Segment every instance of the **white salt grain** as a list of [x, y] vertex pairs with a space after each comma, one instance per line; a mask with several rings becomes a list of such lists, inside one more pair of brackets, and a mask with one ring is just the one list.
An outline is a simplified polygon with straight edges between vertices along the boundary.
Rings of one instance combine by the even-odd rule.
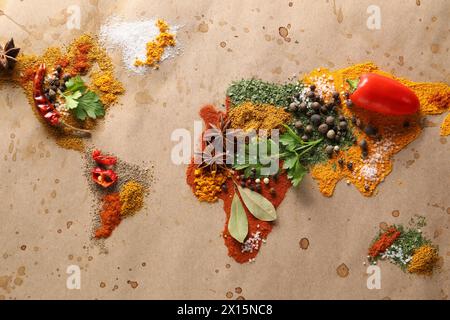
[[[130, 22], [123, 21], [116, 17], [111, 17], [100, 29], [100, 40], [107, 50], [111, 52], [118, 48], [122, 51], [122, 59], [127, 69], [139, 74], [143, 74], [151, 68], [144, 66], [134, 66], [136, 59], [146, 61], [146, 44], [151, 41], [155, 40], [160, 33], [159, 29], [156, 25], [157, 19], [141, 20]], [[179, 53], [179, 47], [166, 47], [162, 56], [161, 61], [172, 58]], [[171, 25], [170, 26], [169, 32], [175, 35], [180, 27]]]

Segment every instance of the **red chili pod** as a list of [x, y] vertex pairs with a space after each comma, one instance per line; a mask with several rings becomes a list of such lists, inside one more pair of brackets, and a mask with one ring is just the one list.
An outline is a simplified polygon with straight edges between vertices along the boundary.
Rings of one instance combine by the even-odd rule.
[[100, 150], [95, 149], [94, 151], [93, 149], [92, 156], [93, 160], [99, 164], [106, 166], [111, 166], [116, 164], [117, 160], [117, 158], [116, 157], [103, 155]]
[[370, 73], [366, 73], [361, 76], [358, 82], [354, 80], [346, 80], [354, 90], [349, 99], [357, 106], [372, 111], [387, 115], [399, 116], [402, 115], [410, 115], [415, 113], [419, 110], [420, 102], [416, 94], [410, 89], [401, 83], [395, 80], [378, 74]]
[[92, 170], [92, 178], [94, 182], [105, 188], [107, 188], [117, 182], [118, 178], [117, 174], [112, 170], [111, 169], [105, 170], [101, 168], [97, 167]]

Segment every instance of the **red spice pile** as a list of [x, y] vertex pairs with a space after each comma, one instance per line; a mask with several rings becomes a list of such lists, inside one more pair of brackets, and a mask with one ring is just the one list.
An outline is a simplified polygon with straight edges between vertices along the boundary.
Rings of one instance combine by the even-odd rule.
[[121, 206], [120, 197], [119, 193], [115, 193], [107, 195], [103, 198], [103, 206], [101, 214], [100, 212], [101, 223], [101, 227], [95, 231], [95, 238], [105, 238], [109, 237], [114, 229], [120, 224], [121, 220], [121, 214], [120, 216]]
[[88, 56], [91, 49], [92, 49], [92, 45], [87, 43], [82, 43], [77, 45], [75, 52], [75, 57], [73, 65], [72, 76], [74, 76], [78, 74], [84, 74], [91, 67]]
[[[217, 196], [223, 201], [223, 207], [226, 214], [226, 220], [224, 226], [223, 236], [225, 244], [228, 249], [228, 255], [233, 258], [239, 263], [246, 263], [257, 256], [259, 249], [252, 252], [242, 252], [242, 244], [233, 238], [228, 231], [228, 221], [230, 217], [232, 200], [235, 192], [232, 179], [228, 179], [226, 183], [228, 191], [227, 193], [223, 192]], [[291, 183], [287, 177], [286, 173], [281, 173], [276, 182], [272, 179], [269, 185], [264, 185], [262, 189], [261, 194], [270, 201], [276, 209], [283, 200], [286, 194], [287, 190], [291, 187]], [[245, 209], [247, 215], [249, 228], [248, 232], [249, 236], [259, 231], [261, 239], [266, 239], [268, 235], [272, 230], [272, 223], [263, 221], [257, 219]], [[210, 105], [202, 107], [199, 113], [205, 124], [205, 130], [209, 129], [211, 124], [218, 125], [220, 120], [220, 115], [224, 116], [227, 114]], [[187, 169], [186, 176], [187, 183], [195, 192], [194, 173], [197, 165], [192, 162]], [[270, 194], [270, 188], [275, 188], [275, 195]], [[228, 109], [229, 104], [227, 100], [226, 104]]]
[[380, 254], [385, 252], [395, 241], [401, 234], [395, 227], [390, 227], [389, 229], [382, 234], [380, 236], [377, 241], [375, 241], [369, 249], [368, 253], [370, 257], [374, 258], [378, 256]]

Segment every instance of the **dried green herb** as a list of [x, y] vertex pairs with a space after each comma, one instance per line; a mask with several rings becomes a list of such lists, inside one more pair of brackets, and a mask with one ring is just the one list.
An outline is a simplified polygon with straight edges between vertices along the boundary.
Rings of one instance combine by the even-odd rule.
[[230, 99], [232, 107], [248, 101], [255, 103], [261, 103], [284, 107], [288, 106], [293, 95], [299, 92], [304, 87], [300, 82], [283, 84], [276, 84], [267, 82], [257, 79], [250, 79], [244, 80], [233, 82], [227, 91], [227, 95]]

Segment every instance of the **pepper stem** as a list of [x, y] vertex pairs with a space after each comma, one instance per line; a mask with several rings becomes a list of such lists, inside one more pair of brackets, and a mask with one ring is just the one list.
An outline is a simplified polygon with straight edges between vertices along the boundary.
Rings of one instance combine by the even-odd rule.
[[81, 136], [89, 137], [91, 135], [91, 131], [74, 127], [75, 126], [70, 125], [65, 122], [61, 121], [60, 123], [62, 127], [65, 127], [71, 130], [78, 135]]
[[353, 93], [357, 88], [359, 83], [359, 79], [347, 79], [346, 82], [350, 85], [351, 93]]

